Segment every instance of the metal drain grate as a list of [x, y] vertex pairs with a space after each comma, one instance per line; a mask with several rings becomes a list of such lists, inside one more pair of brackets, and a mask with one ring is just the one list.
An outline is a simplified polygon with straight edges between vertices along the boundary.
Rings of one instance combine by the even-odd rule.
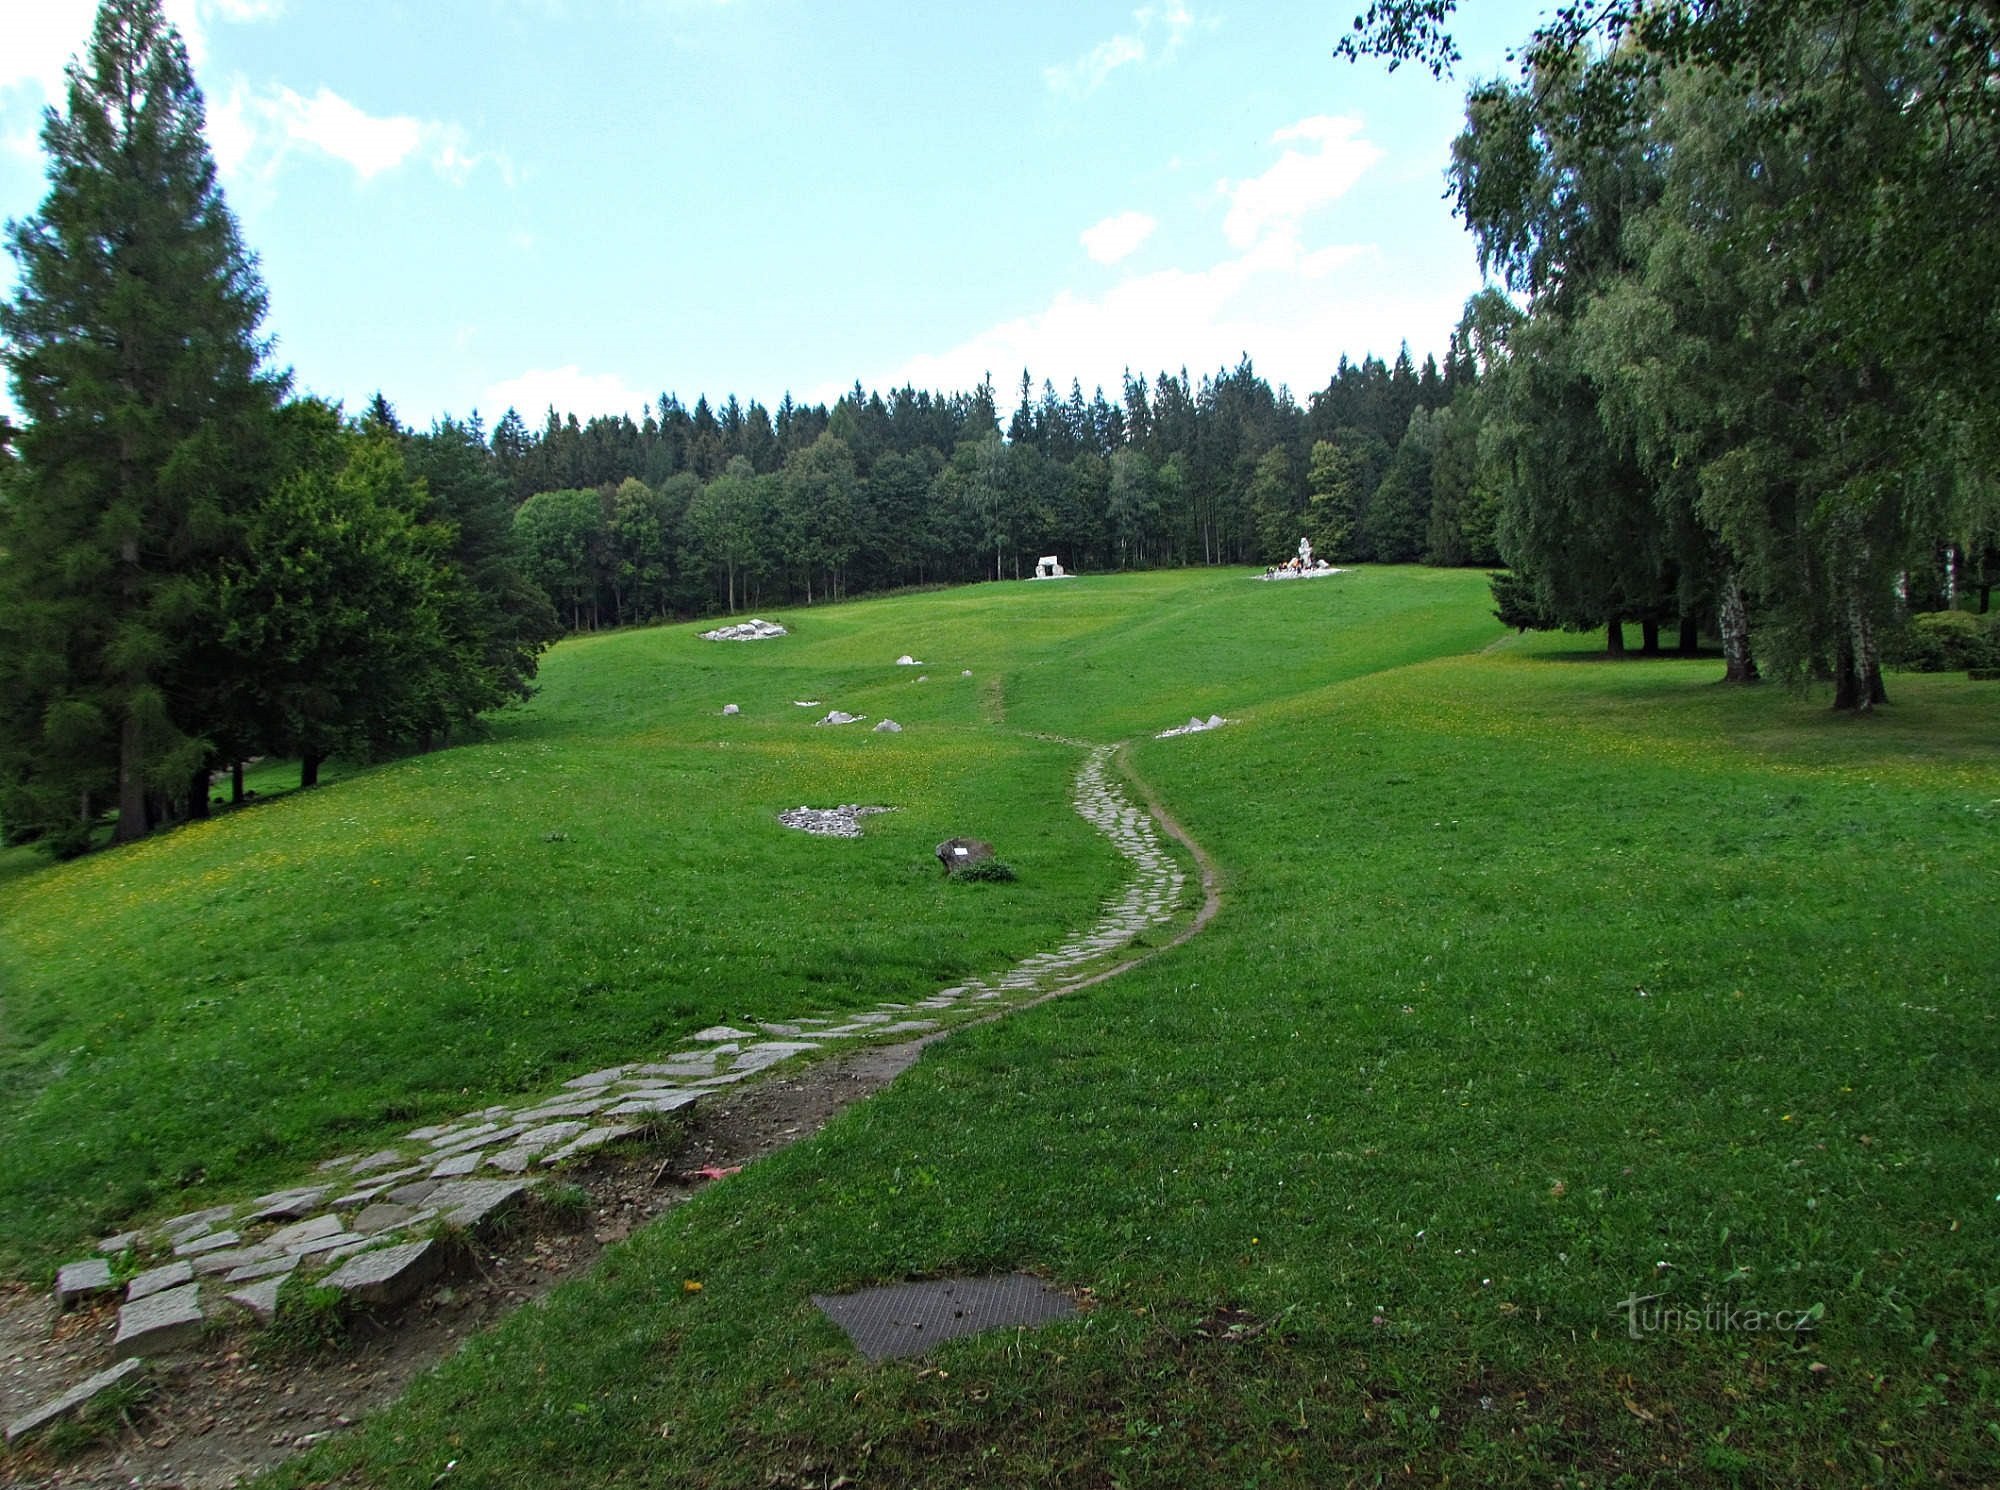
[[1074, 1315], [1078, 1311], [1071, 1296], [1033, 1275], [1016, 1274], [988, 1279], [949, 1279], [890, 1285], [844, 1295], [813, 1295], [813, 1303], [846, 1332], [861, 1354], [873, 1360], [919, 1354], [947, 1340], [1006, 1326], [1038, 1326]]

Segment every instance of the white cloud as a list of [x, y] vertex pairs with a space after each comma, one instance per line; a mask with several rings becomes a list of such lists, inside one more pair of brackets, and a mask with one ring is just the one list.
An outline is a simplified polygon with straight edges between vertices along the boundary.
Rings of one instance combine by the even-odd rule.
[[[1342, 352], [1391, 354], [1406, 337], [1420, 358], [1427, 349], [1440, 351], [1478, 277], [1469, 264], [1462, 278], [1412, 279], [1402, 261], [1370, 243], [1308, 242], [1305, 215], [1342, 195], [1383, 153], [1361, 137], [1358, 121], [1309, 119], [1274, 134], [1272, 145], [1316, 144], [1309, 154], [1288, 148], [1266, 173], [1233, 185], [1218, 201], [1232, 253], [1206, 266], [1169, 268], [1129, 275], [1101, 294], [1058, 293], [1046, 307], [978, 332], [946, 350], [914, 356], [876, 381], [876, 386], [969, 388], [990, 371], [1005, 390], [1024, 367], [1061, 385], [1076, 375], [1086, 390], [1099, 385], [1115, 396], [1125, 369], [1148, 375], [1187, 367], [1197, 378], [1250, 354], [1266, 378], [1291, 385], [1300, 396], [1324, 386]], [[1278, 199], [1280, 184], [1298, 194], [1293, 202]], [[1089, 231], [1094, 234], [1121, 220], [1112, 217]]]
[[1106, 218], [1081, 233], [1080, 240], [1090, 258], [1101, 264], [1114, 264], [1128, 257], [1139, 248], [1158, 226], [1156, 220], [1149, 215], [1135, 211], [1128, 211]]
[[1221, 181], [1218, 188], [1230, 201], [1223, 231], [1235, 247], [1246, 248], [1274, 232], [1295, 236], [1302, 218], [1344, 195], [1385, 153], [1361, 136], [1362, 120], [1351, 117], [1313, 116], [1273, 133], [1273, 144], [1301, 143], [1314, 147], [1308, 150], [1285, 149], [1277, 162], [1260, 175], [1238, 182]]
[[210, 111], [209, 134], [219, 164], [226, 173], [271, 177], [295, 151], [316, 152], [347, 164], [365, 181], [414, 161], [427, 164], [444, 177], [461, 182], [481, 163], [492, 162], [511, 180], [511, 170], [503, 157], [472, 152], [461, 125], [404, 115], [374, 116], [323, 85], [309, 98], [281, 84], [255, 90], [240, 78]]
[[487, 388], [475, 404], [493, 424], [508, 407], [516, 409], [531, 429], [539, 429], [548, 408], [552, 406], [561, 414], [575, 413], [581, 423], [596, 415], [625, 413], [642, 418], [651, 396], [633, 388], [615, 373], [586, 374], [574, 363], [559, 368], [531, 370]]
[[1117, 69], [1145, 61], [1150, 57], [1163, 62], [1172, 57], [1196, 22], [1184, 0], [1166, 0], [1166, 4], [1148, 4], [1133, 12], [1134, 30], [1117, 33], [1070, 63], [1052, 65], [1044, 69], [1045, 83], [1055, 92], [1078, 97], [1088, 95], [1104, 84]]
[[[39, 102], [61, 103], [65, 93], [64, 68], [70, 60], [88, 49], [97, 9], [96, 0], [11, 0], [4, 45], [0, 47], [0, 96], [17, 88], [31, 90]], [[165, 0], [166, 17], [181, 34], [191, 61], [198, 67], [206, 58], [211, 23], [251, 23], [273, 19], [282, 12], [284, 0]]]

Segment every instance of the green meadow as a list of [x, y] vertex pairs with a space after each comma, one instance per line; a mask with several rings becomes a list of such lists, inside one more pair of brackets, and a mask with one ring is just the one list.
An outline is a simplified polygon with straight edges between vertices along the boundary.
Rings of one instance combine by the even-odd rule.
[[[16, 1271], [46, 1266], [93, 1229], [276, 1181], [367, 1137], [652, 1050], [709, 1021], [848, 1008], [922, 993], [1054, 944], [1121, 883], [1120, 864], [1066, 805], [1080, 741], [1134, 740], [1130, 766], [1219, 865], [1223, 908], [1202, 934], [1119, 978], [937, 1044], [894, 1086], [614, 1248], [598, 1271], [478, 1339], [365, 1426], [269, 1479], [399, 1486], [939, 1484], [1983, 1484], [2000, 1477], [2000, 917], [2000, 686], [1900, 675], [1879, 718], [1835, 719], [1821, 698], [1717, 687], [1718, 660], [1596, 659], [1574, 637], [1515, 638], [1489, 618], [1483, 574], [1389, 569], [1267, 587], [1237, 571], [986, 586], [787, 614], [783, 642], [707, 645], [684, 626], [569, 642], [548, 657], [541, 696], [478, 743], [371, 771], [69, 867], [1, 862], [0, 1228]], [[974, 1336], [913, 1362], [863, 1363], [808, 1297], [901, 1278], [1028, 1269], [1085, 1293], [1081, 1318], [1031, 1335]], [[991, 837], [1021, 878], [1008, 886], [943, 885], [928, 850], [952, 831]], [[777, 809], [855, 801], [898, 805], [851, 844], [785, 833]], [[796, 697], [906, 724], [903, 736], [814, 729]], [[1215, 711], [1227, 729], [1162, 741], [1152, 732]]]

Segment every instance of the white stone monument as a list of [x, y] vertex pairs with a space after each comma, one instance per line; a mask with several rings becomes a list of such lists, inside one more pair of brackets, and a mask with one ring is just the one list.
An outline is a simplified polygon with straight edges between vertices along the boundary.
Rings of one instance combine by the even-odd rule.
[[1034, 579], [1044, 579], [1068, 577], [1056, 555], [1048, 555], [1038, 559]]

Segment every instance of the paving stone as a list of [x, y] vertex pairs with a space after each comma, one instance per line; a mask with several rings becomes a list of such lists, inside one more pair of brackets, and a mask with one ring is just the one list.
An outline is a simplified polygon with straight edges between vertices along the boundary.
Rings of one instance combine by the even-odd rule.
[[148, 1295], [120, 1308], [118, 1330], [113, 1342], [114, 1357], [122, 1359], [173, 1350], [199, 1340], [204, 1318], [199, 1301], [199, 1285], [192, 1283]]
[[233, 1214], [234, 1207], [224, 1205], [182, 1214], [161, 1223], [161, 1229], [170, 1235], [189, 1232], [199, 1228], [206, 1227]]
[[756, 1038], [755, 1032], [718, 1024], [697, 1032], [688, 1038], [700, 1042], [714, 1042], [752, 1040]]
[[238, 1283], [285, 1275], [295, 1271], [302, 1259], [299, 1254], [283, 1254], [268, 1260], [252, 1263], [238, 1268], [230, 1272], [224, 1281], [228, 1283]]
[[433, 1141], [432, 1148], [434, 1152], [446, 1151], [458, 1147], [464, 1142], [485, 1133], [497, 1131], [500, 1125], [494, 1122], [486, 1122], [467, 1128], [448, 1129], [439, 1139]]
[[732, 1071], [747, 1074], [767, 1068], [793, 1056], [819, 1050], [822, 1046], [809, 1042], [769, 1041], [750, 1046], [737, 1057], [731, 1067]]
[[[523, 1111], [519, 1114], [520, 1120], [531, 1124], [559, 1118], [589, 1116], [608, 1103], [610, 1097], [596, 1097], [560, 1102]], [[647, 1072], [649, 1068], [639, 1067], [639, 1072]]]
[[116, 1255], [131, 1250], [138, 1240], [140, 1233], [136, 1231], [129, 1231], [99, 1240], [96, 1251], [110, 1255]]
[[386, 1306], [407, 1302], [443, 1272], [444, 1250], [432, 1239], [368, 1251], [350, 1259], [322, 1281], [322, 1286], [337, 1289], [365, 1303]]
[[538, 1161], [540, 1165], [546, 1167], [555, 1165], [638, 1131], [635, 1127], [625, 1124], [615, 1124], [591, 1129], [569, 1143], [542, 1156]]
[[286, 1279], [280, 1277], [270, 1277], [228, 1293], [226, 1298], [248, 1310], [262, 1323], [268, 1325], [274, 1319], [278, 1306], [278, 1295]]
[[449, 1222], [470, 1229], [499, 1214], [514, 1204], [529, 1187], [526, 1182], [513, 1180], [472, 1180], [460, 1179], [441, 1184], [430, 1198], [430, 1205]]
[[453, 1142], [437, 1146], [433, 1149], [432, 1158], [473, 1149], [494, 1147], [505, 1143], [527, 1130], [528, 1124], [517, 1121], [504, 1126], [496, 1125], [478, 1131]]
[[140, 1273], [128, 1281], [126, 1293], [127, 1302], [134, 1302], [160, 1292], [192, 1281], [195, 1275], [192, 1264], [185, 1261], [178, 1261]]
[[381, 1194], [389, 1187], [385, 1185], [371, 1185], [336, 1197], [331, 1204], [339, 1209], [350, 1209], [365, 1205]]
[[355, 1242], [365, 1240], [358, 1232], [341, 1231], [299, 1244], [289, 1249], [292, 1253], [301, 1258], [315, 1256]]
[[431, 1173], [433, 1179], [442, 1180], [470, 1174], [480, 1166], [482, 1156], [479, 1151], [474, 1150], [449, 1157], [432, 1168]]
[[296, 1221], [311, 1215], [320, 1202], [326, 1198], [327, 1189], [326, 1185], [294, 1185], [290, 1190], [274, 1190], [268, 1195], [260, 1195], [250, 1203], [255, 1209], [242, 1219], [248, 1221]]
[[250, 1247], [233, 1248], [205, 1253], [191, 1259], [197, 1276], [207, 1276], [228, 1273], [238, 1268], [268, 1260], [281, 1254], [281, 1250], [265, 1244]]
[[[655, 1116], [674, 1112], [697, 1100], [697, 1094], [689, 1091], [678, 1092], [638, 1098], [609, 1109], [604, 1115], [608, 1118], [638, 1115]], [[724, 1081], [740, 1079], [733, 1077], [718, 1078]]]
[[384, 1198], [388, 1202], [401, 1205], [416, 1206], [425, 1201], [437, 1187], [437, 1181], [433, 1179], [424, 1179], [401, 1185], [388, 1191]]
[[205, 1252], [234, 1247], [242, 1242], [242, 1236], [233, 1230], [203, 1234], [175, 1246], [173, 1250], [176, 1257], [193, 1256]]
[[301, 1221], [271, 1234], [266, 1240], [266, 1245], [286, 1250], [296, 1250], [300, 1245], [341, 1231], [345, 1228], [337, 1214], [325, 1214]]
[[401, 1150], [385, 1149], [358, 1160], [351, 1166], [354, 1174], [361, 1175], [376, 1170], [392, 1167], [404, 1161], [404, 1155]]
[[565, 1089], [578, 1090], [586, 1090], [607, 1085], [619, 1079], [633, 1068], [628, 1064], [601, 1070], [583, 1075], [563, 1083]]
[[427, 1142], [435, 1139], [450, 1131], [452, 1125], [446, 1124], [421, 1127], [411, 1131], [405, 1135], [407, 1141]]
[[81, 1299], [114, 1290], [110, 1261], [103, 1256], [61, 1265], [59, 1270], [54, 1292], [59, 1309], [66, 1310]]
[[526, 1171], [535, 1158], [536, 1151], [517, 1147], [486, 1155], [485, 1165], [505, 1173], [521, 1173]]
[[111, 1387], [121, 1384], [143, 1370], [145, 1364], [141, 1359], [127, 1358], [108, 1369], [96, 1374], [8, 1424], [5, 1431], [5, 1442], [11, 1446], [17, 1441], [82, 1408]]
[[323, 1161], [315, 1166], [317, 1172], [324, 1173], [350, 1165], [360, 1156], [356, 1154], [349, 1154]]
[[417, 1212], [415, 1207], [385, 1202], [377, 1202], [362, 1210], [351, 1225], [354, 1232], [369, 1236], [408, 1225]]
[[714, 1074], [716, 1066], [716, 1056], [712, 1052], [709, 1057], [694, 1061], [662, 1063], [640, 1066], [636, 1074], [659, 1078], [686, 1079]]

